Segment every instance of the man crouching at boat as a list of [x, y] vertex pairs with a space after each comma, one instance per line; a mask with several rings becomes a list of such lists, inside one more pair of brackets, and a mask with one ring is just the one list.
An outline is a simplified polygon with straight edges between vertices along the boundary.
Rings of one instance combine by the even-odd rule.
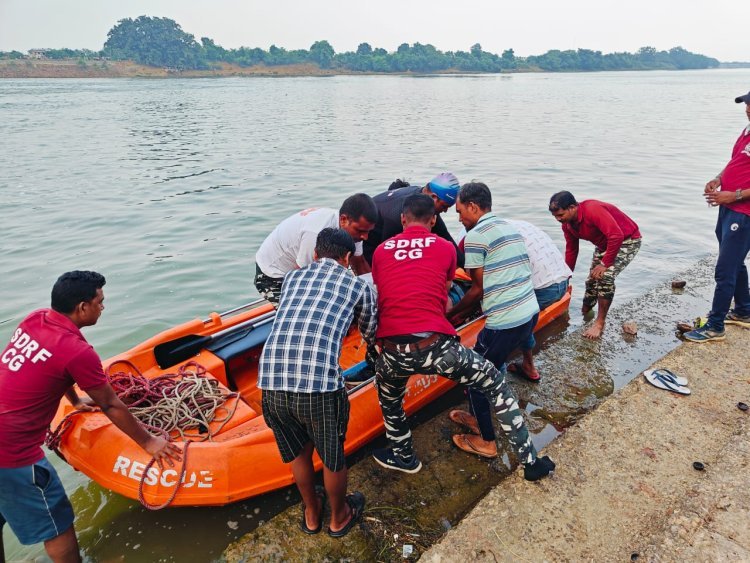
[[460, 343], [455, 329], [445, 316], [448, 294], [455, 272], [457, 257], [453, 245], [429, 232], [435, 221], [435, 209], [430, 196], [418, 194], [405, 198], [402, 216], [404, 232], [379, 245], [373, 256], [373, 277], [378, 290], [379, 317], [377, 335], [377, 346], [380, 354], [375, 362], [376, 379], [379, 399], [385, 423], [386, 435], [393, 448], [373, 451], [374, 460], [383, 467], [408, 473], [417, 473], [421, 468], [421, 463], [413, 452], [412, 438], [403, 408], [403, 401], [409, 376], [420, 374], [437, 374], [483, 392], [492, 404], [500, 424], [524, 469], [524, 478], [535, 481], [551, 472], [547, 458], [538, 459], [518, 404], [503, 376], [492, 363]]
[[[90, 411], [96, 405], [120, 429], [157, 460], [160, 467], [166, 462], [172, 467], [172, 460], [181, 461], [180, 448], [162, 438], [152, 436], [131, 414], [112, 389], [102, 369], [101, 359], [79, 331], [82, 327], [95, 325], [103, 310], [105, 277], [95, 272], [75, 271], [62, 274], [52, 288], [51, 309], [37, 310], [25, 318], [15, 331], [0, 358], [0, 555], [3, 555], [2, 528], [6, 521], [22, 545], [44, 542], [47, 554], [55, 562], [81, 562], [75, 530], [73, 509], [55, 469], [47, 460], [41, 448], [47, 429], [57, 410], [60, 399], [64, 396], [79, 410]], [[75, 382], [91, 399], [79, 397], [72, 386]]]
[[[317, 534], [322, 528], [322, 518], [326, 494], [332, 510], [328, 534], [333, 537], [344, 537], [362, 516], [365, 500], [360, 491], [347, 495], [347, 471], [343, 446], [349, 418], [349, 403], [339, 363], [343, 339], [354, 319], [367, 345], [373, 343], [376, 325], [376, 305], [368, 283], [348, 272], [349, 261], [356, 248], [350, 235], [342, 229], [325, 228], [318, 234], [314, 252], [316, 261], [306, 267], [289, 273], [284, 280], [277, 314], [260, 358], [258, 385], [262, 390], [262, 410], [266, 423], [273, 431], [283, 462], [289, 463], [303, 502], [299, 527], [306, 534]], [[315, 472], [312, 460], [313, 447], [322, 460], [325, 491], [316, 491], [314, 484]]]
[[304, 210], [282, 221], [266, 238], [256, 254], [256, 273], [254, 284], [261, 296], [273, 304], [278, 305], [280, 292], [284, 276], [289, 272], [306, 266], [313, 262], [313, 252], [318, 233], [325, 228], [341, 228], [351, 236], [355, 243], [355, 249], [350, 261], [353, 272], [358, 275], [370, 272], [370, 267], [363, 257], [363, 243], [368, 237], [369, 232], [374, 228], [378, 217], [378, 212], [374, 202], [367, 194], [359, 193], [345, 199], [339, 211], [327, 208], [313, 208]]

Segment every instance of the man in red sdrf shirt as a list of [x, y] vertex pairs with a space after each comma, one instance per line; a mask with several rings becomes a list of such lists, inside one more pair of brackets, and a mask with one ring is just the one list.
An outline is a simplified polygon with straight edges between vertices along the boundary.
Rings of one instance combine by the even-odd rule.
[[[719, 243], [719, 255], [715, 268], [716, 285], [711, 308], [706, 325], [684, 335], [688, 341], [701, 342], [725, 339], [724, 323], [750, 328], [750, 293], [747, 268], [744, 263], [750, 249], [750, 124], [743, 129], [734, 145], [730, 161], [718, 175], [707, 183], [704, 189], [704, 196], [710, 206], [720, 206], [715, 232]], [[746, 115], [750, 121], [750, 92], [735, 99], [735, 103], [744, 103]], [[733, 298], [735, 307], [730, 310]]]
[[449, 290], [455, 273], [457, 257], [454, 245], [430, 232], [436, 220], [433, 200], [428, 195], [414, 194], [405, 198], [401, 218], [404, 231], [380, 244], [373, 254], [372, 273], [378, 292], [378, 326], [376, 336], [379, 355], [375, 363], [377, 391], [390, 447], [373, 451], [375, 462], [388, 469], [416, 474], [423, 465], [414, 452], [411, 433], [402, 407], [409, 377], [418, 374], [437, 374], [484, 393], [493, 409], [500, 425], [524, 470], [524, 479], [531, 481], [541, 479], [554, 471], [555, 465], [548, 456], [538, 457], [520, 408], [504, 377], [490, 361], [460, 343], [456, 330], [445, 316]]
[[574, 270], [579, 250], [579, 241], [583, 239], [592, 242], [595, 246], [583, 300], [582, 311], [585, 316], [596, 306], [598, 307], [596, 319], [584, 332], [584, 336], [591, 339], [598, 339], [602, 334], [615, 291], [615, 278], [634, 258], [641, 246], [641, 236], [637, 224], [617, 207], [611, 204], [595, 200], [586, 200], [579, 203], [569, 191], [561, 191], [551, 197], [548, 210], [561, 223], [566, 242], [565, 260], [570, 269]]
[[[180, 460], [180, 448], [162, 438], [150, 435], [116, 395], [103, 372], [100, 358], [80, 332], [81, 327], [95, 325], [103, 310], [105, 277], [95, 272], [73, 271], [62, 275], [52, 288], [51, 309], [40, 309], [27, 316], [11, 335], [10, 342], [0, 355], [0, 561], [4, 560], [1, 529], [6, 522], [22, 544], [27, 545], [44, 542], [47, 554], [55, 562], [79, 562], [81, 558], [73, 524], [74, 514], [59, 477], [41, 449], [46, 431], [57, 410], [60, 400], [64, 395], [78, 410], [92, 410], [95, 404], [120, 429], [157, 460], [159, 467]], [[75, 383], [92, 398], [80, 398], [73, 388]]]

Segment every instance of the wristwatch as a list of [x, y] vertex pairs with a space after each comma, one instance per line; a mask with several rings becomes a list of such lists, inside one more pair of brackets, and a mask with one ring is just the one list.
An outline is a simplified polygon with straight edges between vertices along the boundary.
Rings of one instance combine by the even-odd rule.
[[740, 201], [743, 199], [743, 195], [742, 194], [743, 190], [742, 189], [738, 189], [735, 193], [735, 201]]

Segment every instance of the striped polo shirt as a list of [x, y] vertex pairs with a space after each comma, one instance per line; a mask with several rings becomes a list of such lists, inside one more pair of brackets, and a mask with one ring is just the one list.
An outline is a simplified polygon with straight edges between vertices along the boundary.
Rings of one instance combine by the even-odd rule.
[[467, 234], [465, 240], [465, 269], [483, 268], [483, 290], [482, 309], [487, 316], [486, 327], [495, 330], [510, 329], [528, 322], [539, 310], [534, 292], [530, 262], [523, 238], [510, 223], [487, 212]]

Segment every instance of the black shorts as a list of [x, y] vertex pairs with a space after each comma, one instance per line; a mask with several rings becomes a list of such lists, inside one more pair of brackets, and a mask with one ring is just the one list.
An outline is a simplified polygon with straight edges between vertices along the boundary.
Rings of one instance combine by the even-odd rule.
[[262, 390], [262, 411], [266, 423], [273, 431], [283, 462], [288, 463], [294, 460], [308, 442], [312, 442], [325, 467], [334, 473], [346, 467], [343, 445], [349, 420], [349, 402], [345, 388], [333, 392], [321, 393], [303, 393]]

